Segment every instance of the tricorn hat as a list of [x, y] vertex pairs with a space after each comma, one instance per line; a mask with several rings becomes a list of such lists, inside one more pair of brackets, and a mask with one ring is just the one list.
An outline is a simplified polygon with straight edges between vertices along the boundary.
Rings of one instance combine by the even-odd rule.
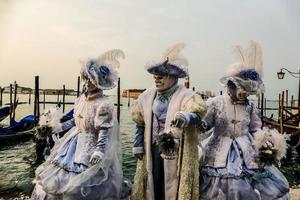
[[121, 50], [117, 49], [113, 49], [113, 50], [108, 51], [99, 56], [97, 59], [89, 59], [83, 66], [81, 70], [81, 75], [82, 79], [88, 79], [98, 88], [104, 90], [108, 90], [113, 88], [116, 86], [118, 79], [118, 75], [117, 68], [119, 68], [120, 64], [118, 60], [116, 59], [121, 58], [125, 58], [124, 52]]
[[179, 78], [183, 78], [187, 76], [188, 76], [188, 70], [187, 65], [188, 67], [188, 62], [186, 58], [181, 55], [180, 56], [180, 52], [185, 46], [186, 45], [182, 43], [178, 43], [166, 49], [166, 51], [162, 54], [162, 58], [161, 61], [157, 62], [153, 61], [147, 63], [145, 67], [146, 70], [150, 73], [156, 75], [168, 75], [173, 76]]

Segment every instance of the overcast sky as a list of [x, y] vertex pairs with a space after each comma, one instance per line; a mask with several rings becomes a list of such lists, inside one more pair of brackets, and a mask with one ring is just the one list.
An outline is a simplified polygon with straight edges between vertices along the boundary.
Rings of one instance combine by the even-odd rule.
[[276, 73], [282, 66], [296, 72], [300, 66], [300, 1], [296, 0], [183, 0], [93, 0], [0, 0], [0, 86], [6, 86], [15, 80], [21, 85], [33, 87], [35, 75], [40, 75], [40, 88], [61, 88], [64, 83], [67, 88], [76, 88], [76, 82], [81, 66], [80, 61], [97, 56], [108, 49], [119, 48], [125, 52], [127, 58], [121, 62], [120, 74], [123, 88], [146, 88], [152, 85], [152, 76], [144, 70], [144, 64], [150, 60], [158, 60], [166, 47], [178, 42], [183, 42], [187, 45], [182, 54], [188, 58], [190, 65], [191, 85], [198, 90], [211, 90], [217, 92], [222, 89], [217, 80], [225, 74], [229, 64], [233, 62], [232, 46], [237, 44], [246, 45], [249, 40], [259, 41], [263, 49], [264, 75], [268, 98], [276, 98], [281, 90], [289, 89], [296, 97], [298, 93], [298, 80], [286, 74], [285, 80], [277, 80]]

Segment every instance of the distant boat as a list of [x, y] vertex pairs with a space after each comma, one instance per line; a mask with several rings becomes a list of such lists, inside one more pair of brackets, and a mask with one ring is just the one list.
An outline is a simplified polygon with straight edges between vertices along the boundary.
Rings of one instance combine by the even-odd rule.
[[10, 107], [8, 106], [4, 107], [1, 107], [0, 110], [0, 122], [6, 118], [10, 113]]
[[145, 91], [145, 89], [130, 89], [126, 90], [123, 90], [122, 95], [122, 97], [127, 97], [134, 98], [134, 99], [138, 98], [138, 97], [141, 93]]

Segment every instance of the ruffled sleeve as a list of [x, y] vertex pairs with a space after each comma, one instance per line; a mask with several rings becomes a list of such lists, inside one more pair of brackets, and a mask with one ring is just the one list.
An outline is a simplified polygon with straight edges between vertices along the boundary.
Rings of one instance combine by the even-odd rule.
[[144, 118], [142, 112], [142, 108], [137, 100], [133, 105], [131, 111], [133, 121], [136, 123], [136, 129], [134, 138], [133, 149], [133, 154], [139, 154], [144, 153], [144, 127], [145, 123], [144, 122]]
[[207, 112], [204, 117], [203, 120], [204, 121], [206, 126], [206, 130], [208, 130], [212, 128], [213, 127], [214, 127], [215, 122], [215, 118], [216, 106], [217, 108], [216, 103], [216, 98], [212, 98], [208, 99], [206, 103], [207, 111]]
[[101, 102], [101, 103], [98, 108], [97, 108], [94, 122], [96, 130], [97, 129], [105, 129], [113, 127], [113, 112], [114, 106], [112, 102], [111, 103], [108, 99]]
[[132, 120], [138, 125], [143, 126], [145, 125], [143, 124], [145, 124], [141, 105], [140, 106], [139, 101], [135, 101], [131, 109]]

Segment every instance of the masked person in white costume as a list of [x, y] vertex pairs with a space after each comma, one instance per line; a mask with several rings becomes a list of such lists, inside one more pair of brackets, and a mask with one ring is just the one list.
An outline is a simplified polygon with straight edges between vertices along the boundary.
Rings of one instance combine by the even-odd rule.
[[[168, 48], [163, 55], [161, 62], [153, 62], [145, 66], [146, 70], [154, 76], [155, 87], [148, 89], [139, 96], [137, 103], [133, 106], [132, 113], [133, 119], [136, 123], [136, 131], [133, 152], [138, 161], [134, 182], [132, 200], [143, 200], [141, 199], [153, 200], [198, 199], [198, 169], [197, 138], [199, 131], [196, 126], [201, 121], [201, 117], [205, 114], [205, 106], [200, 97], [180, 84], [178, 84], [178, 79], [188, 76], [187, 61], [183, 56], [179, 54], [184, 45], [180, 43]], [[179, 138], [180, 147], [178, 151], [173, 151], [174, 155], [163, 155], [160, 148], [160, 139], [162, 135], [170, 136]], [[173, 147], [177, 145], [168, 145]]]
[[[246, 50], [236, 45], [236, 50], [239, 58], [238, 63], [231, 65], [228, 76], [221, 78], [220, 82], [228, 88], [225, 94], [212, 98], [207, 101], [208, 110], [203, 120], [208, 130], [213, 128], [213, 132], [204, 148], [203, 162], [200, 168], [200, 200], [210, 200], [214, 199], [221, 200], [285, 200], [289, 199], [289, 186], [287, 180], [277, 168], [267, 163], [261, 165], [260, 158], [262, 148], [256, 148], [254, 143], [262, 143], [257, 141], [262, 136], [261, 122], [255, 105], [248, 100], [247, 96], [259, 94], [265, 89], [262, 80], [262, 53], [260, 45], [252, 40], [249, 47]], [[286, 142], [283, 137], [277, 137], [275, 133], [262, 145], [277, 153], [278, 160], [282, 158], [283, 152], [286, 151]], [[271, 131], [265, 134], [270, 136]]]
[[[110, 50], [97, 58], [88, 60], [81, 69], [81, 77], [85, 82], [86, 90], [75, 102], [74, 111], [75, 127], [71, 128], [61, 139], [57, 141], [45, 163], [39, 166], [36, 171], [35, 186], [31, 199], [36, 200], [40, 200], [44, 199], [51, 200], [90, 200], [119, 199], [122, 181], [122, 170], [119, 155], [120, 146], [118, 139], [118, 126], [113, 114], [114, 106], [112, 102], [103, 94], [103, 90], [108, 90], [115, 87], [118, 79], [118, 74], [116, 70], [120, 64], [117, 58], [124, 58], [124, 53], [120, 50]], [[58, 131], [63, 129], [64, 124], [59, 124], [51, 129]]]

